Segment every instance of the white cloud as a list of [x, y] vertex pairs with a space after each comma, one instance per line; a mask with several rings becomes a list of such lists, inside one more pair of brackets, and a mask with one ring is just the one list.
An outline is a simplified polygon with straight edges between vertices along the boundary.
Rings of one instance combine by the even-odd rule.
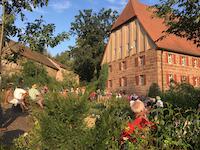
[[71, 4], [69, 0], [58, 0], [55, 2], [53, 2], [48, 5], [54, 9], [54, 10], [58, 12], [62, 12], [68, 9], [69, 7], [70, 9]]

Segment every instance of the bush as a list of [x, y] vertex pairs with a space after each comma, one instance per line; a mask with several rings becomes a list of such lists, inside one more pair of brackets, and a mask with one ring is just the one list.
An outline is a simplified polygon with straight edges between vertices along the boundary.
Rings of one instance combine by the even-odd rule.
[[161, 91], [159, 85], [156, 83], [152, 83], [149, 89], [148, 96], [150, 97], [154, 97], [155, 98], [157, 96], [161, 96]]
[[35, 83], [37, 83], [43, 85], [48, 84], [50, 81], [51, 80], [47, 73], [46, 69], [41, 65], [39, 64], [37, 64], [32, 61], [28, 61], [22, 64], [23, 68], [22, 72], [22, 76], [25, 80], [24, 79], [24, 84], [27, 86], [29, 86]]
[[169, 88], [171, 89], [169, 90], [164, 93], [162, 97], [163, 99], [164, 100], [172, 104], [182, 108], [192, 108], [196, 109], [197, 108], [199, 103], [200, 103], [200, 89], [195, 89], [192, 85], [185, 83], [180, 83], [182, 84], [177, 84], [173, 87]]
[[133, 149], [159, 149], [173, 149], [178, 150], [187, 149], [198, 150], [200, 147], [200, 142], [199, 138], [200, 134], [200, 115], [198, 111], [190, 109], [186, 110], [175, 107], [170, 104], [165, 104], [168, 105], [164, 108], [162, 108], [154, 109], [151, 113], [150, 120], [153, 120], [157, 125], [157, 131], [155, 132], [148, 132], [144, 139], [138, 139], [138, 142], [133, 144], [132, 143], [128, 143], [127, 147], [132, 150]]
[[[130, 111], [129, 104], [124, 100], [117, 100], [113, 99], [109, 101], [107, 105], [96, 103], [90, 103], [84, 98], [75, 98], [72, 96], [66, 99], [54, 94], [47, 97], [46, 107], [44, 113], [35, 113], [36, 120], [35, 127], [26, 136], [22, 136], [15, 141], [16, 149], [68, 149], [110, 149], [116, 150], [120, 149], [119, 141], [121, 132], [127, 124], [127, 122], [132, 120], [134, 114]], [[198, 111], [191, 109], [184, 110], [167, 103], [165, 108], [154, 109], [151, 113], [149, 118], [152, 122], [156, 123], [157, 129], [156, 131], [146, 131], [145, 138], [137, 138], [137, 143], [127, 143], [127, 149], [133, 150], [154, 149], [174, 149], [178, 150], [187, 149], [199, 149], [200, 145], [199, 135], [200, 131], [200, 115]], [[96, 125], [92, 128], [87, 128], [84, 119], [91, 113], [91, 109], [96, 109], [95, 114], [97, 118]]]

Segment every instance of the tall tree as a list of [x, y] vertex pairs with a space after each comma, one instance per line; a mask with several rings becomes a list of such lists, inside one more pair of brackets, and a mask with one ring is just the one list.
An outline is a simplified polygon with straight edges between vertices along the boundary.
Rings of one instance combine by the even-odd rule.
[[75, 16], [75, 20], [71, 25], [71, 34], [76, 37], [76, 46], [72, 47], [71, 50], [72, 55], [74, 60], [74, 69], [76, 73], [80, 76], [81, 80], [89, 81], [96, 76], [97, 77], [98, 77], [100, 69], [100, 65], [104, 49], [107, 41], [110, 34], [112, 25], [118, 16], [118, 15], [117, 11], [114, 11], [110, 9], [101, 9], [98, 13], [92, 12], [94, 11], [90, 9], [88, 10], [79, 11], [79, 15]]
[[63, 64], [70, 69], [72, 68], [74, 60], [73, 62], [73, 59], [71, 55], [71, 52], [68, 50], [66, 51], [56, 55], [55, 58], [56, 60]]
[[26, 26], [23, 32], [18, 35], [20, 41], [26, 45], [28, 45], [32, 50], [37, 51], [41, 53], [43, 53], [47, 52], [47, 49], [50, 45], [50, 47], [54, 47], [58, 45], [61, 42], [68, 38], [68, 34], [67, 32], [63, 32], [55, 36], [54, 34], [55, 30], [55, 25], [53, 24], [46, 24], [41, 15], [41, 18], [35, 20], [34, 22], [30, 23], [26, 23]]
[[168, 28], [165, 32], [170, 34], [174, 34], [180, 37], [185, 38], [192, 41], [198, 46], [200, 46], [200, 4], [199, 0], [159, 0], [159, 3], [152, 7], [156, 8], [154, 11], [157, 17], [164, 18], [165, 22], [165, 23], [168, 27]]
[[5, 44], [5, 41], [9, 39], [8, 38], [12, 36], [16, 36], [19, 30], [18, 29], [14, 24], [16, 16], [18, 16], [19, 15], [22, 21], [23, 21], [25, 17], [24, 13], [25, 9], [27, 11], [33, 11], [34, 8], [38, 7], [42, 7], [48, 4], [48, 0], [0, 0], [0, 4], [2, 8], [1, 24], [1, 28], [0, 45], [0, 87], [1, 85], [1, 78], [2, 68], [1, 59], [2, 61], [3, 48]]

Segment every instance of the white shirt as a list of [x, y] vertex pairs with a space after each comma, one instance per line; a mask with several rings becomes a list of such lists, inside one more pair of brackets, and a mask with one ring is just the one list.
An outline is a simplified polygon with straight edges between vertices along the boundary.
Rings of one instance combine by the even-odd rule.
[[163, 104], [164, 103], [160, 100], [158, 100], [156, 104], [158, 108], [159, 107], [164, 107]]
[[18, 100], [22, 100], [23, 98], [23, 94], [27, 93], [26, 92], [25, 90], [20, 88], [16, 88], [14, 92], [14, 98]]

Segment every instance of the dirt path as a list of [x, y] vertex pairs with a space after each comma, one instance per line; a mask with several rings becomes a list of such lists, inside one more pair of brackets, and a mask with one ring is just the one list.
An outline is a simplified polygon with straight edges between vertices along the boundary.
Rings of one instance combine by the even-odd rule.
[[31, 116], [27, 113], [23, 113], [19, 111], [21, 110], [14, 110], [10, 107], [7, 107], [3, 106], [3, 125], [5, 127], [7, 127], [7, 131], [1, 132], [0, 135], [0, 140], [3, 145], [8, 146], [12, 145], [13, 144], [13, 140], [31, 129], [33, 126], [33, 122]]

